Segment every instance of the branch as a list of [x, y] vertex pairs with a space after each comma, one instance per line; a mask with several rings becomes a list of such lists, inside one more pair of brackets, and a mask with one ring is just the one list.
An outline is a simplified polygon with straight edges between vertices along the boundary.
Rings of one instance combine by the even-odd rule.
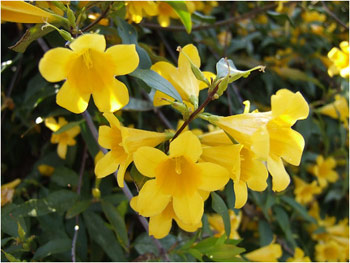
[[321, 2], [324, 9], [327, 13], [328, 14], [339, 24], [349, 31], [349, 27], [334, 14], [326, 5], [325, 2], [321, 1], [323, 2]]
[[90, 24], [81, 30], [83, 32], [85, 32], [92, 28], [94, 26], [102, 20], [107, 14], [110, 8], [110, 5], [107, 6], [107, 7], [99, 17]]

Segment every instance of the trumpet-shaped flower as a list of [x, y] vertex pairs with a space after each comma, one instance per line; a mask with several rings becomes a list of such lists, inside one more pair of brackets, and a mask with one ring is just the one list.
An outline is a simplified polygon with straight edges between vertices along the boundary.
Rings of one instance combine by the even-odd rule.
[[349, 107], [346, 98], [338, 94], [336, 95], [335, 96], [335, 101], [320, 108], [320, 113], [328, 116], [335, 119], [340, 119], [345, 125], [347, 128], [349, 116]]
[[280, 244], [272, 243], [268, 245], [260, 248], [256, 250], [250, 252], [244, 255], [249, 261], [262, 262], [278, 262], [278, 258], [282, 256], [282, 249]]
[[52, 22], [57, 19], [54, 15], [40, 8], [30, 4], [23, 1], [1, 1], [1, 21], [13, 22], [22, 23], [37, 23]]
[[[57, 151], [58, 154], [60, 158], [64, 159], [66, 158], [67, 148], [68, 146], [72, 146], [76, 144], [76, 140], [73, 138], [76, 136], [80, 133], [80, 128], [79, 126], [75, 126], [70, 129], [58, 134], [52, 134], [51, 139], [51, 143], [54, 144], [58, 144]], [[59, 129], [68, 124], [68, 122], [63, 117], [59, 117], [58, 122], [52, 117], [45, 119], [45, 126], [47, 127], [54, 132], [58, 131]]]
[[245, 113], [227, 117], [216, 117], [209, 120], [225, 131], [238, 142], [254, 153], [259, 158], [267, 161], [267, 166], [273, 180], [273, 191], [282, 191], [289, 185], [290, 179], [283, 165], [282, 158], [287, 162], [293, 165], [299, 165], [304, 146], [304, 138], [297, 132], [290, 128], [298, 120], [304, 119], [308, 116], [309, 110], [308, 104], [299, 92], [294, 93], [284, 88], [271, 97], [271, 105], [272, 111], [260, 113]]
[[[182, 99], [186, 102], [193, 104], [193, 99], [198, 100], [199, 91], [207, 87], [205, 83], [197, 80], [193, 72], [192, 73], [191, 65], [188, 59], [183, 53], [185, 53], [198, 68], [200, 67], [200, 59], [197, 48], [193, 44], [189, 44], [183, 47], [179, 55], [177, 68], [171, 64], [167, 62], [158, 62], [152, 65], [151, 69], [155, 71], [165, 78], [173, 85], [180, 95]], [[159, 91], [156, 91], [154, 97], [154, 106], [160, 106], [169, 104], [169, 101], [173, 101], [174, 99], [167, 95]], [[204, 76], [209, 80], [211, 77], [215, 77], [214, 73], [208, 72], [203, 72]]]
[[322, 262], [338, 262], [336, 261], [344, 262], [346, 257], [347, 257], [346, 254], [345, 249], [336, 242], [332, 240], [333, 241], [327, 242], [319, 242], [315, 247], [315, 257], [317, 261]]
[[103, 114], [111, 126], [100, 126], [98, 141], [101, 146], [110, 150], [107, 154], [97, 161], [95, 168], [95, 173], [98, 178], [102, 178], [114, 172], [119, 168], [117, 176], [117, 182], [120, 187], [124, 187], [124, 177], [126, 169], [133, 160], [133, 154], [139, 147], [146, 146], [154, 147], [169, 138], [167, 134], [147, 131], [131, 128], [123, 127], [113, 113], [106, 113]]
[[140, 23], [145, 16], [153, 16], [157, 15], [158, 11], [157, 3], [154, 1], [126, 1], [126, 19], [131, 22]]
[[157, 6], [158, 8], [157, 12], [158, 12], [157, 20], [161, 27], [168, 27], [170, 24], [170, 18], [176, 19], [180, 19], [179, 18], [176, 13], [173, 9], [168, 3], [160, 1]]
[[15, 187], [20, 184], [21, 180], [19, 179], [15, 179], [15, 180], [9, 183], [5, 184], [1, 186], [1, 206], [3, 206], [8, 203], [12, 202], [13, 196], [15, 191]]
[[42, 164], [37, 167], [37, 168], [40, 174], [44, 175], [45, 176], [51, 176], [53, 173], [55, 169], [54, 167], [49, 165], [43, 164]]
[[[215, 233], [214, 237], [219, 237], [225, 234], [225, 229], [223, 220], [221, 215], [217, 214], [211, 214], [213, 215], [208, 215], [208, 220], [210, 227]], [[240, 211], [238, 215], [236, 215], [233, 210], [229, 210], [230, 222], [231, 226], [231, 230], [229, 238], [232, 239], [240, 239], [240, 237], [238, 231], [237, 231], [241, 222], [242, 217], [242, 213]]]
[[314, 196], [314, 195], [319, 194], [321, 193], [322, 189], [318, 186], [316, 181], [313, 181], [313, 182], [309, 184], [304, 181], [300, 178], [294, 175], [293, 180], [294, 178], [295, 187], [294, 192], [296, 201], [302, 204], [306, 204], [312, 201]]
[[328, 182], [334, 182], [338, 179], [338, 175], [336, 171], [334, 169], [336, 166], [336, 161], [333, 157], [329, 157], [325, 160], [323, 156], [319, 155], [316, 159], [316, 164], [310, 167], [309, 169], [312, 174], [316, 177], [322, 189], [328, 185]]
[[195, 226], [199, 224], [203, 215], [204, 205], [204, 200], [200, 193], [201, 190], [209, 192], [217, 190], [223, 187], [229, 179], [227, 170], [218, 165], [207, 162], [197, 163], [202, 153], [202, 149], [199, 139], [189, 131], [186, 131], [170, 143], [169, 152], [169, 156], [157, 149], [149, 147], [142, 147], [137, 150], [134, 155], [134, 162], [140, 173], [150, 178], [144, 185], [137, 196], [137, 203], [133, 197], [130, 204], [133, 209], [143, 216], [150, 217], [161, 214], [171, 201], [172, 207], [177, 218], [183, 223], [187, 225]]
[[39, 68], [41, 74], [48, 82], [56, 82], [66, 80], [57, 95], [56, 100], [57, 104], [74, 113], [81, 113], [86, 110], [91, 94], [97, 107], [102, 112], [113, 112], [118, 110], [127, 104], [129, 100], [128, 88], [121, 82], [114, 78], [115, 76], [128, 74], [135, 70], [139, 62], [139, 58], [134, 45], [116, 45], [109, 48], [105, 51], [106, 43], [104, 36], [96, 34], [86, 34], [77, 38], [69, 45], [71, 49], [65, 48], [55, 48], [48, 51], [40, 61]]
[[290, 258], [287, 259], [287, 262], [311, 262], [310, 258], [308, 256], [304, 256], [304, 252], [301, 248], [297, 247], [295, 249], [294, 256]]
[[334, 63], [328, 69], [328, 73], [332, 78], [332, 76], [340, 74], [340, 76], [344, 78], [348, 78], [349, 76], [350, 69], [349, 64], [349, 42], [345, 41], [344, 41], [340, 43], [340, 49], [336, 48], [338, 47], [333, 47], [328, 53], [328, 58]]

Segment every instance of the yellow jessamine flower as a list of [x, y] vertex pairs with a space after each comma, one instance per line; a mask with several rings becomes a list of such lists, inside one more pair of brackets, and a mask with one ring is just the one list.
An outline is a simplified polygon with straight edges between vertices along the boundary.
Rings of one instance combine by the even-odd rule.
[[259, 158], [267, 161], [267, 167], [272, 177], [274, 191], [283, 191], [289, 184], [290, 178], [283, 165], [282, 158], [287, 162], [293, 165], [299, 165], [304, 147], [304, 140], [302, 136], [291, 128], [297, 120], [306, 119], [309, 113], [309, 108], [307, 103], [303, 97], [299, 92], [294, 93], [284, 88], [271, 97], [271, 105], [272, 111], [260, 113], [249, 113], [245, 109], [245, 113], [226, 117], [215, 117], [209, 120], [224, 130], [238, 142], [251, 151]]
[[86, 110], [91, 94], [97, 107], [102, 112], [113, 112], [118, 110], [127, 104], [129, 100], [128, 88], [121, 82], [114, 78], [115, 76], [128, 74], [135, 70], [139, 62], [139, 58], [134, 45], [116, 45], [109, 48], [105, 51], [106, 47], [106, 42], [103, 35], [95, 34], [84, 34], [76, 39], [69, 45], [71, 49], [59, 47], [49, 50], [40, 61], [39, 66], [39, 71], [46, 80], [50, 82], [56, 82], [66, 80], [57, 95], [56, 100], [57, 104], [74, 113], [81, 113]]
[[272, 243], [268, 245], [248, 253], [244, 255], [248, 260], [258, 262], [278, 262], [278, 258], [282, 256], [282, 249], [280, 244], [277, 244], [272, 242]]
[[[58, 154], [60, 158], [65, 159], [66, 157], [67, 150], [67, 146], [72, 146], [76, 144], [76, 140], [73, 138], [76, 136], [80, 133], [80, 128], [79, 126], [75, 126], [70, 129], [59, 134], [52, 134], [51, 137], [51, 143], [54, 144], [58, 144], [57, 151]], [[45, 119], [45, 126], [47, 127], [54, 132], [58, 131], [60, 128], [68, 124], [64, 117], [59, 117], [58, 122], [52, 117]]]
[[158, 8], [157, 13], [158, 11], [158, 15], [157, 18], [159, 23], [161, 27], [168, 27], [170, 24], [170, 18], [177, 19], [179, 18], [173, 9], [168, 3], [160, 1], [157, 6]]
[[[208, 220], [210, 227], [215, 233], [214, 237], [219, 237], [225, 234], [225, 229], [223, 220], [221, 215], [217, 214], [211, 214], [213, 215], [208, 215]], [[235, 211], [229, 210], [230, 222], [231, 226], [231, 230], [229, 238], [232, 239], [240, 239], [240, 237], [238, 231], [237, 231], [241, 222], [242, 216], [241, 210], [237, 216], [234, 212]]]
[[149, 16], [153, 16], [157, 15], [158, 11], [158, 6], [157, 8], [158, 3], [154, 1], [127, 1], [125, 2], [126, 8], [126, 14], [125, 18], [130, 22], [140, 23], [142, 21], [143, 17]]
[[[191, 69], [190, 63], [186, 57], [183, 53], [185, 53], [198, 68], [200, 67], [200, 59], [198, 51], [196, 47], [191, 44], [189, 44], [183, 47], [179, 55], [177, 68], [170, 63], [161, 61], [156, 63], [150, 68], [155, 71], [165, 78], [173, 85], [180, 95], [182, 99], [186, 102], [190, 103], [194, 100], [198, 100], [199, 91], [208, 87], [204, 82], [197, 80]], [[160, 106], [169, 104], [169, 101], [174, 101], [174, 99], [167, 95], [159, 91], [156, 91], [154, 97], [154, 106]], [[208, 80], [215, 77], [214, 73], [208, 72], [202, 72]]]
[[336, 171], [333, 170], [336, 166], [336, 161], [333, 157], [329, 157], [326, 159], [321, 155], [319, 155], [316, 159], [316, 164], [310, 167], [309, 170], [314, 176], [316, 176], [320, 186], [323, 188], [327, 186], [329, 181], [330, 182], [334, 182], [338, 179], [338, 175]]
[[9, 183], [5, 184], [1, 186], [1, 206], [3, 206], [8, 203], [12, 202], [13, 196], [15, 191], [15, 187], [20, 184], [21, 180], [19, 179], [15, 179], [15, 180]]
[[301, 16], [304, 21], [309, 23], [312, 22], [324, 22], [326, 19], [326, 15], [320, 13], [316, 11], [309, 11], [307, 12], [303, 12]]
[[328, 57], [333, 63], [333, 65], [328, 68], [328, 73], [331, 77], [335, 75], [339, 75], [344, 78], [348, 78], [349, 76], [350, 69], [349, 64], [349, 42], [345, 41], [344, 41], [340, 43], [340, 49], [336, 48], [338, 47], [333, 47], [328, 53]]
[[141, 174], [150, 178], [141, 189], [137, 198], [133, 198], [130, 203], [131, 207], [141, 215], [147, 217], [151, 217], [161, 214], [171, 201], [174, 212], [178, 219], [186, 225], [195, 226], [200, 223], [204, 209], [204, 199], [201, 195], [200, 190], [208, 192], [217, 190], [223, 187], [229, 179], [227, 170], [218, 165], [207, 162], [197, 163], [202, 153], [202, 148], [199, 140], [191, 131], [186, 131], [170, 143], [169, 152], [169, 156], [157, 149], [149, 147], [142, 147], [137, 150], [134, 155], [134, 163]]
[[304, 252], [301, 248], [297, 247], [295, 249], [294, 256], [287, 259], [287, 262], [311, 262], [310, 258], [308, 256], [304, 256]]
[[335, 97], [335, 101], [322, 107], [319, 109], [320, 113], [328, 116], [335, 119], [339, 119], [343, 122], [346, 127], [348, 126], [349, 114], [349, 109], [348, 102], [345, 97], [338, 94], [336, 94]]
[[336, 261], [344, 262], [345, 260], [345, 251], [343, 247], [342, 247], [334, 241], [333, 240], [329, 242], [319, 242], [315, 247], [315, 257], [317, 261], [322, 262], [338, 262]]
[[22, 23], [37, 23], [52, 22], [57, 19], [54, 15], [42, 9], [30, 4], [23, 1], [1, 1], [1, 21], [13, 22]]
[[109, 122], [110, 126], [100, 126], [98, 141], [101, 146], [110, 150], [107, 154], [97, 161], [95, 168], [95, 173], [98, 178], [102, 178], [114, 172], [119, 168], [117, 178], [119, 187], [124, 187], [124, 177], [126, 169], [133, 160], [133, 154], [140, 146], [149, 146], [154, 147], [169, 138], [168, 135], [164, 133], [153, 132], [131, 128], [123, 127], [113, 113], [104, 113], [103, 115]]
[[42, 164], [37, 167], [37, 168], [40, 174], [44, 175], [45, 176], [51, 176], [53, 173], [55, 169], [54, 167], [49, 165], [43, 164]]
[[318, 186], [316, 181], [314, 181], [310, 184], [305, 182], [305, 181], [300, 178], [294, 175], [293, 180], [294, 178], [295, 187], [294, 192], [296, 201], [300, 203], [301, 204], [306, 204], [312, 201], [313, 200], [313, 196], [317, 194], [320, 194], [322, 190], [321, 187]]

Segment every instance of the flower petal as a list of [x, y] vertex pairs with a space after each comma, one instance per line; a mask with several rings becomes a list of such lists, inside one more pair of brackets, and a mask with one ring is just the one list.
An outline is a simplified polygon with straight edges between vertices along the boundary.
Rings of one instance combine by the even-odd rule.
[[155, 177], [155, 170], [158, 165], [162, 162], [168, 158], [166, 154], [159, 150], [151, 147], [148, 147], [144, 146], [146, 147], [141, 147], [135, 152], [133, 156], [134, 160], [134, 163], [139, 172], [145, 176], [150, 177]]
[[86, 93], [82, 93], [79, 89], [74, 86], [71, 86], [67, 80], [60, 89], [56, 97], [56, 103], [60, 106], [74, 113], [78, 114], [84, 112], [87, 108], [90, 97], [90, 94]]
[[45, 126], [49, 128], [50, 130], [54, 132], [58, 130], [60, 127], [58, 123], [56, 121], [54, 117], [48, 117], [50, 118], [45, 118]]
[[46, 52], [42, 58], [39, 63], [39, 70], [41, 74], [47, 81], [52, 82], [56, 82], [61, 81], [67, 78], [70, 69], [72, 64], [72, 61], [76, 56], [70, 49], [57, 47]]
[[235, 201], [235, 208], [239, 209], [245, 205], [247, 201], [248, 195], [247, 187], [245, 182], [241, 180], [234, 182]]
[[70, 45], [70, 47], [73, 51], [78, 52], [84, 51], [84, 50], [88, 49], [92, 49], [100, 52], [104, 52], [106, 48], [106, 43], [104, 35], [96, 34], [83, 34], [72, 42]]
[[111, 127], [115, 127], [119, 129], [121, 128], [121, 125], [118, 119], [113, 113], [109, 112], [105, 112], [104, 114], [103, 112], [103, 115], [107, 120], [109, 123]]
[[203, 144], [211, 146], [228, 145], [232, 145], [233, 143], [223, 130], [219, 129], [212, 132], [206, 133], [204, 134], [199, 136], [199, 138], [202, 144]]
[[129, 100], [129, 95], [128, 90], [125, 84], [117, 80], [113, 79], [113, 81], [109, 82], [105, 82], [104, 86], [97, 90], [95, 89], [92, 94], [94, 99], [95, 104], [99, 110], [99, 111], [104, 112], [115, 112], [123, 107], [128, 104]]
[[[205, 77], [209, 82], [210, 84], [212, 78], [214, 80], [216, 76], [214, 73], [206, 71], [205, 71], [203, 72], [202, 72]], [[199, 90], [202, 90], [208, 88], [208, 86], [205, 82], [199, 81]]]
[[59, 156], [61, 159], [65, 159], [66, 158], [67, 148], [67, 144], [59, 143], [58, 142], [57, 152]]
[[179, 218], [175, 217], [176, 222], [180, 228], [188, 232], [194, 232], [199, 229], [198, 228], [202, 227], [202, 221], [200, 221], [196, 224], [195, 225], [187, 224], [183, 223]]
[[190, 131], [186, 131], [181, 134], [174, 140], [170, 143], [169, 152], [171, 157], [186, 156], [194, 162], [197, 162], [202, 152], [201, 144], [198, 138]]
[[99, 127], [98, 138], [98, 142], [100, 146], [107, 149], [111, 149], [113, 144], [112, 130], [110, 127], [106, 126], [101, 126]]
[[207, 191], [215, 191], [220, 189], [224, 186], [225, 186], [229, 179], [229, 172], [223, 167], [219, 165], [213, 163], [207, 162], [203, 162], [205, 163], [200, 163], [196, 164], [201, 170], [201, 182], [199, 186], [199, 189]]
[[272, 182], [273, 186], [271, 190], [279, 192], [282, 191], [286, 189], [290, 182], [290, 178], [287, 172], [286, 171], [282, 161], [281, 158], [277, 157], [273, 157], [269, 156], [267, 162], [267, 166], [270, 173], [272, 177]]
[[198, 224], [201, 220], [203, 214], [204, 208], [204, 202], [200, 194], [196, 191], [191, 194], [187, 194], [180, 196], [173, 197], [173, 208], [176, 215], [184, 224], [194, 225]]
[[191, 67], [189, 62], [187, 58], [183, 53], [184, 53], [191, 59], [192, 63], [198, 67], [200, 67], [201, 61], [200, 62], [200, 57], [197, 48], [192, 44], [188, 44], [182, 48], [182, 52], [180, 52], [178, 60], [178, 66], [179, 68], [184, 67]]
[[101, 158], [96, 164], [95, 169], [95, 173], [97, 178], [101, 178], [106, 177], [106, 176], [111, 174], [117, 170], [119, 166], [120, 162], [117, 158], [116, 160], [116, 155], [111, 151], [110, 151]]
[[172, 207], [172, 203], [168, 203], [170, 204], [163, 210], [163, 212], [158, 215], [157, 215], [150, 217], [149, 224], [149, 236], [153, 235], [155, 238], [159, 239], [163, 238], [168, 235], [171, 229], [172, 225], [172, 219], [174, 215], [174, 213]]
[[[136, 69], [139, 63], [139, 57], [134, 44], [130, 44], [132, 45], [115, 45], [107, 49], [106, 52], [110, 57], [111, 61], [113, 61], [114, 65], [113, 66], [113, 70], [114, 74], [118, 76], [120, 75], [124, 75], [132, 72]], [[108, 65], [111, 66], [113, 65]]]
[[117, 173], [117, 182], [119, 187], [124, 187], [124, 178], [126, 170], [132, 161], [132, 156], [130, 155], [128, 155], [126, 159], [121, 162]]

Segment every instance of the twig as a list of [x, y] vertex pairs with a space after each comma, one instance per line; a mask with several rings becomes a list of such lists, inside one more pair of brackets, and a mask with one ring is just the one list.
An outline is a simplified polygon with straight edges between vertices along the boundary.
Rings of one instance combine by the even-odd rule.
[[[97, 143], [98, 143], [98, 133], [90, 114], [86, 111], [82, 113], [82, 114], [93, 136]], [[152, 237], [152, 239], [159, 251], [160, 255], [164, 257], [165, 261], [170, 261], [170, 260], [167, 254], [162, 246], [158, 240]], [[128, 199], [130, 201], [133, 197], [133, 195], [130, 190], [126, 183], [124, 181], [124, 186], [122, 189], [123, 192]], [[148, 233], [149, 227], [148, 222], [143, 216], [137, 215], [139, 220], [143, 226], [147, 233]], [[107, 150], [98, 144], [102, 152], [105, 154], [107, 153]], [[117, 180], [117, 170], [114, 174], [114, 175]]]
[[85, 32], [92, 28], [94, 26], [98, 23], [105, 17], [108, 12], [110, 8], [110, 5], [107, 6], [107, 7], [99, 17], [87, 26], [81, 30], [81, 32]]
[[334, 14], [326, 5], [325, 2], [321, 1], [323, 2], [321, 2], [324, 9], [327, 13], [328, 14], [339, 24], [349, 31], [349, 27]]
[[170, 55], [174, 62], [175, 63], [177, 63], [177, 57], [173, 50], [170, 46], [168, 42], [160, 30], [158, 30], [156, 31], [159, 37], [161, 38], [162, 42], [165, 46]]
[[[79, 216], [78, 214], [75, 218], [74, 236], [73, 237], [71, 255], [72, 253], [72, 262], [76, 262], [76, 244], [78, 235], [79, 227]], [[87, 147], [85, 144], [84, 148], [82, 160], [82, 162], [79, 173], [79, 179], [77, 189], [77, 194], [80, 195], [82, 183], [83, 174], [85, 169], [86, 162], [87, 156]]]

